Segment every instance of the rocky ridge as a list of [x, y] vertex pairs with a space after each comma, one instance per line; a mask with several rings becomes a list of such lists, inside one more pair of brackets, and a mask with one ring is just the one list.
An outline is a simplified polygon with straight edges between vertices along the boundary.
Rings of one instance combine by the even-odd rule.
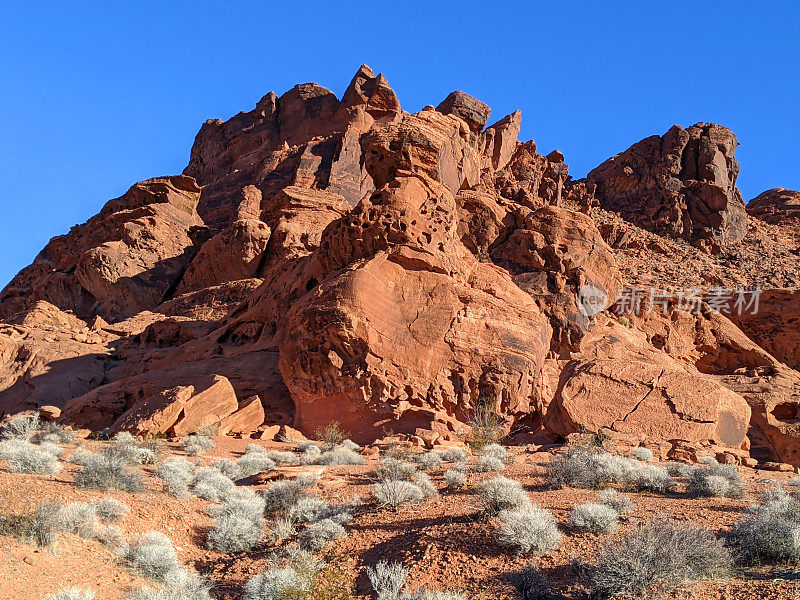
[[[260, 436], [288, 424], [308, 433], [335, 419], [359, 441], [370, 441], [392, 431], [431, 446], [467, 435], [475, 411], [488, 405], [511, 434], [545, 441], [587, 430], [651, 439], [676, 449], [705, 446], [734, 461], [777, 460], [800, 465], [800, 385], [796, 327], [800, 250], [791, 191], [768, 191], [746, 208], [737, 187], [736, 136], [721, 125], [701, 124], [645, 139], [575, 182], [558, 150], [542, 156], [533, 142], [518, 141], [522, 115], [517, 111], [488, 126], [490, 107], [461, 91], [413, 115], [404, 111], [385, 77], [362, 65], [341, 99], [317, 84], [301, 84], [280, 96], [269, 92], [252, 111], [202, 125], [183, 174], [139, 182], [85, 223], [54, 239], [0, 294], [0, 413], [7, 415], [51, 404], [62, 409], [61, 418], [82, 427], [180, 436], [217, 421], [231, 434]], [[756, 315], [720, 314], [701, 302], [693, 312], [673, 296], [650, 312], [586, 309], [585, 289], [602, 291], [602, 309], [609, 309], [633, 286], [656, 286], [673, 295], [679, 288], [771, 287]]]

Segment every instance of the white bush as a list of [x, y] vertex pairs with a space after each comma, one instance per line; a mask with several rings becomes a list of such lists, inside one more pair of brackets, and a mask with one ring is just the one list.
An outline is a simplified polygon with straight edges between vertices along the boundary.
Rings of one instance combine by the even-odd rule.
[[593, 533], [608, 533], [616, 529], [619, 517], [618, 513], [612, 508], [604, 504], [599, 504], [587, 503], [576, 507], [569, 513], [568, 524], [571, 529], [578, 531]]
[[541, 507], [530, 505], [524, 507], [500, 511], [501, 526], [498, 535], [501, 545], [515, 549], [518, 553], [537, 556], [548, 554], [558, 549], [561, 544], [561, 534], [558, 529], [556, 522], [552, 514]]

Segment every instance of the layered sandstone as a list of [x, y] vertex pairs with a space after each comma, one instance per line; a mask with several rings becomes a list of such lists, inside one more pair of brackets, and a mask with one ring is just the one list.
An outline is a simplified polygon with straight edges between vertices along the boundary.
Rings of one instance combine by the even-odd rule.
[[[789, 228], [760, 221], [753, 204], [750, 230], [736, 182], [735, 136], [723, 127], [705, 123], [641, 141], [575, 183], [561, 151], [541, 155], [533, 141], [518, 141], [523, 116], [517, 111], [489, 125], [490, 107], [460, 90], [412, 115], [404, 111], [385, 77], [362, 65], [342, 97], [314, 83], [301, 84], [279, 96], [271, 91], [250, 111], [202, 125], [183, 175], [141, 181], [86, 223], [55, 239], [0, 294], [0, 411], [4, 414], [50, 405], [81, 427], [179, 436], [218, 422], [223, 434], [269, 436], [291, 425], [307, 434], [335, 419], [358, 441], [369, 441], [389, 431], [441, 443], [467, 435], [476, 408], [490, 407], [507, 431], [565, 437], [584, 430], [605, 430], [672, 443], [728, 448], [734, 453], [800, 463], [797, 354], [791, 324], [796, 312], [795, 291], [773, 292], [764, 314], [733, 322], [706, 310], [700, 315], [671, 306], [667, 314], [627, 315], [625, 323], [606, 310], [639, 275], [664, 279], [654, 265], [670, 262], [669, 253], [685, 252], [678, 265], [714, 278], [709, 261], [728, 259], [727, 277], [747, 282], [747, 269], [730, 270], [731, 257], [776, 247], [774, 277], [792, 283], [793, 267]], [[770, 210], [791, 214], [793, 203], [770, 200]], [[675, 243], [685, 239], [713, 254]]]

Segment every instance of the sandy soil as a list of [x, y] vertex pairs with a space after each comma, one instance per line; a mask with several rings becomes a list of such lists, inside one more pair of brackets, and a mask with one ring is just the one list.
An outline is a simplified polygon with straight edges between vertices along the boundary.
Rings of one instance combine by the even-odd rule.
[[[329, 466], [314, 492], [330, 501], [342, 502], [359, 496], [364, 506], [356, 512], [346, 538], [336, 541], [324, 555], [329, 563], [344, 571], [354, 582], [355, 598], [369, 598], [371, 590], [363, 570], [381, 559], [398, 560], [410, 567], [409, 586], [459, 590], [476, 599], [510, 599], [516, 597], [507, 577], [532, 561], [509, 553], [495, 543], [496, 523], [480, 516], [474, 485], [494, 474], [469, 473], [467, 489], [455, 492], [446, 490], [441, 479], [442, 468], [430, 472], [442, 495], [419, 505], [401, 507], [397, 512], [378, 508], [370, 496], [377, 456], [370, 456], [366, 466]], [[205, 549], [204, 537], [211, 520], [203, 510], [210, 502], [194, 497], [177, 499], [161, 491], [160, 482], [152, 476], [155, 467], [145, 467], [149, 490], [133, 494], [117, 492], [112, 494], [130, 507], [130, 512], [118, 525], [129, 537], [154, 529], [170, 536], [184, 564], [214, 580], [213, 596], [220, 600], [239, 600], [244, 582], [265, 567], [274, 548], [267, 543], [246, 555], [227, 556]], [[132, 574], [100, 542], [83, 539], [73, 534], [62, 534], [57, 544], [51, 549], [38, 549], [8, 537], [0, 537], [0, 560], [5, 564], [5, 574], [0, 581], [0, 599], [37, 600], [64, 587], [77, 585], [96, 591], [98, 600], [119, 600], [130, 589], [148, 583]], [[744, 500], [689, 498], [680, 492], [666, 497], [649, 494], [630, 494], [637, 507], [614, 536], [645, 520], [664, 515], [692, 521], [717, 532], [731, 525], [756, 494], [775, 480], [784, 483], [794, 475], [741, 468], [748, 497]], [[718, 600], [800, 598], [800, 572], [794, 565], [743, 570], [730, 579], [685, 586], [667, 598]], [[77, 488], [72, 481], [77, 466], [65, 463], [63, 470], [55, 476], [22, 475], [0, 470], [0, 509], [4, 513], [21, 513], [50, 498], [68, 502], [107, 497], [107, 493]], [[514, 461], [502, 474], [520, 480], [536, 503], [552, 511], [562, 526], [570, 509], [597, 496], [595, 491], [571, 489], [553, 490], [545, 488], [544, 467], [551, 455], [515, 446]], [[590, 562], [606, 536], [565, 532], [563, 545], [556, 553], [536, 560], [551, 578], [555, 588], [567, 598], [582, 598], [583, 590], [571, 564], [574, 558]], [[207, 460], [214, 457], [238, 458], [252, 439], [217, 438], [215, 448], [201, 455]], [[183, 454], [175, 443], [164, 442], [165, 454]], [[292, 449], [289, 444], [258, 442], [269, 449]], [[85, 445], [92, 451], [105, 442], [86, 441]], [[66, 445], [66, 456], [74, 445]]]

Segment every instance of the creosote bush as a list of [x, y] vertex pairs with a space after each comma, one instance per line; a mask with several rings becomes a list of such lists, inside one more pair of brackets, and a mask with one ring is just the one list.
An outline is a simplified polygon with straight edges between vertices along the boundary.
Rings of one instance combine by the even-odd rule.
[[612, 508], [604, 504], [598, 504], [588, 503], [577, 506], [569, 513], [568, 522], [568, 526], [572, 529], [576, 531], [592, 533], [608, 533], [615, 530], [618, 524], [619, 514]]
[[472, 428], [467, 438], [467, 443], [473, 451], [480, 452], [488, 445], [497, 443], [504, 437], [503, 422], [497, 414], [489, 401], [478, 402], [467, 424]]
[[520, 554], [539, 556], [551, 553], [560, 547], [562, 538], [553, 515], [548, 511], [538, 506], [531, 505], [499, 512], [501, 525], [497, 535], [501, 545], [514, 549]]
[[336, 421], [332, 421], [326, 425], [317, 428], [315, 434], [315, 439], [323, 443], [324, 447], [328, 450], [342, 444], [349, 435], [343, 431], [340, 423]]
[[655, 588], [668, 589], [683, 583], [726, 576], [730, 572], [731, 558], [729, 553], [719, 540], [709, 531], [692, 525], [684, 525], [668, 520], [650, 521], [618, 539], [607, 541], [602, 548], [591, 573], [591, 581], [594, 591], [603, 596], [625, 596], [642, 597]]

